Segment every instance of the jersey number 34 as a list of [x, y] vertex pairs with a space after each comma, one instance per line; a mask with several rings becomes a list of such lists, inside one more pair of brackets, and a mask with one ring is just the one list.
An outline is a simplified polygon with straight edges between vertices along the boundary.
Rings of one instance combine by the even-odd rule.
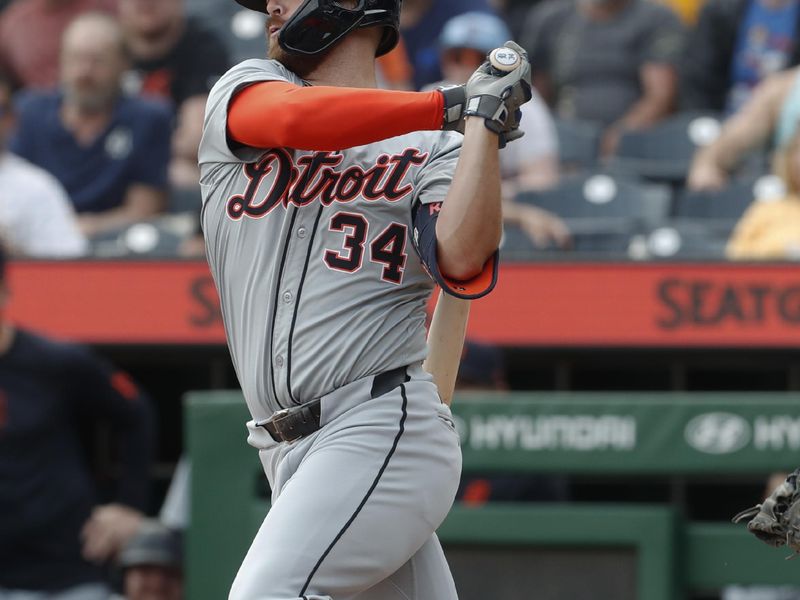
[[[344, 233], [343, 248], [336, 250], [326, 250], [324, 256], [325, 263], [331, 269], [354, 274], [362, 268], [369, 231], [369, 222], [363, 215], [349, 212], [338, 212], [330, 218], [329, 230]], [[369, 245], [370, 262], [382, 265], [381, 279], [394, 284], [401, 284], [407, 258], [406, 248], [407, 226], [393, 221], [377, 235]]]

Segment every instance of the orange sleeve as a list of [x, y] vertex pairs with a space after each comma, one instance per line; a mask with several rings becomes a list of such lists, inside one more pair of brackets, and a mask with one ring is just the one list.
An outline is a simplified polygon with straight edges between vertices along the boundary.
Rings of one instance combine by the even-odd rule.
[[228, 133], [235, 142], [257, 148], [285, 147], [304, 150], [333, 151], [375, 142], [415, 131], [441, 129], [444, 115], [444, 97], [439, 91], [421, 93], [354, 88], [321, 87], [302, 87], [283, 82], [273, 81], [256, 83], [239, 92], [231, 101], [228, 111]]

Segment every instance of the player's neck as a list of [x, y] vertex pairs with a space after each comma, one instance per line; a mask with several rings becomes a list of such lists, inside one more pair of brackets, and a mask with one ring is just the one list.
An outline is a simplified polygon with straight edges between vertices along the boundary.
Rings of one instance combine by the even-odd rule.
[[304, 79], [313, 85], [346, 87], [369, 88], [377, 87], [374, 56], [375, 50], [375, 40], [369, 35], [358, 35], [355, 31], [356, 35], [352, 34], [328, 52], [322, 61], [311, 71], [305, 75]]

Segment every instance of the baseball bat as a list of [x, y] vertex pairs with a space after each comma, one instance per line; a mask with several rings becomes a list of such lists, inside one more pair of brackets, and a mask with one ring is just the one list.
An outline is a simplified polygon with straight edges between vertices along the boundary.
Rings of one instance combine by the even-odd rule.
[[428, 334], [429, 354], [422, 367], [431, 374], [439, 390], [441, 401], [449, 406], [451, 404], [463, 348], [471, 301], [456, 298], [442, 291], [439, 295], [431, 322]]

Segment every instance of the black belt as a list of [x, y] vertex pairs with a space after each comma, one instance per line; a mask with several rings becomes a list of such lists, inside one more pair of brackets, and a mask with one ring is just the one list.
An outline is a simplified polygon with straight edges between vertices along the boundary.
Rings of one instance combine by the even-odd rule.
[[[316, 399], [301, 405], [278, 411], [265, 421], [256, 422], [256, 425], [264, 428], [276, 442], [290, 442], [315, 432], [320, 428], [321, 399]], [[374, 399], [389, 392], [410, 379], [407, 373], [407, 367], [402, 367], [379, 374], [374, 377], [370, 395]]]

